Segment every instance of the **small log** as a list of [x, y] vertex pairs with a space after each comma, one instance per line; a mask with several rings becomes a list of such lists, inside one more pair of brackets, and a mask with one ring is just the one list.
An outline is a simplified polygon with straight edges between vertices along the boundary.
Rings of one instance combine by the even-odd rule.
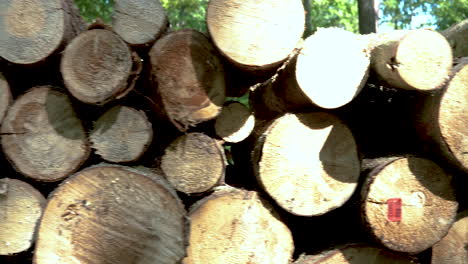
[[182, 264], [197, 264], [201, 263], [220, 264], [231, 264], [266, 263], [285, 264], [290, 263], [294, 246], [291, 233], [286, 225], [279, 220], [272, 210], [271, 206], [255, 192], [236, 189], [229, 187], [224, 187], [217, 190], [211, 195], [203, 199], [194, 205], [189, 212], [190, 224], [188, 239], [187, 256], [183, 260]]
[[446, 37], [452, 48], [454, 58], [455, 57], [468, 57], [468, 19], [467, 19], [453, 25], [441, 33]]
[[310, 99], [316, 105], [323, 108], [338, 108], [348, 103], [360, 92], [367, 80], [369, 71], [370, 60], [367, 48], [367, 41], [360, 36], [339, 28], [319, 28], [316, 33], [305, 40], [303, 47], [299, 53], [295, 69], [295, 76], [300, 89], [306, 97]]
[[219, 0], [209, 1], [207, 12], [207, 26], [210, 34], [215, 44], [224, 56], [241, 68], [248, 70], [262, 71], [274, 68], [278, 66], [291, 54], [298, 43], [304, 31], [305, 21], [305, 13], [301, 0], [277, 0], [271, 1], [237, 0], [233, 1]]
[[35, 233], [36, 227], [45, 207], [46, 200], [40, 192], [27, 183], [16, 179], [6, 178], [2, 178], [0, 181], [0, 243], [0, 255], [9, 255], [19, 253], [25, 251], [31, 247], [35, 240]]
[[132, 52], [126, 43], [116, 34], [108, 30], [99, 28], [84, 32], [74, 39], [66, 48], [63, 55], [61, 63], [61, 72], [66, 86], [72, 95], [82, 102], [90, 104], [103, 104], [114, 99], [118, 99], [126, 95], [133, 87], [131, 84], [136, 73], [131, 71], [138, 71], [138, 63], [135, 58], [132, 58]]
[[338, 248], [320, 253], [317, 255], [303, 255], [292, 264], [357, 264], [361, 263], [372, 264], [407, 264], [418, 263], [415, 258], [404, 254], [400, 254], [387, 250], [361, 244], [350, 244]]
[[442, 93], [432, 96], [428, 96], [423, 103], [423, 107], [418, 107], [417, 112], [417, 128], [422, 139], [433, 144], [434, 152], [442, 154], [445, 159], [468, 173], [468, 125], [467, 121], [468, 115], [468, 56], [459, 60], [457, 65], [453, 68], [452, 77]]
[[409, 31], [397, 30], [392, 32], [370, 36], [371, 61], [371, 65], [381, 79], [390, 85], [397, 88], [427, 91], [441, 88], [449, 78], [452, 67], [452, 53], [450, 45], [444, 37], [439, 33], [428, 30], [413, 30]]
[[17, 99], [9, 109], [3, 121], [0, 132], [3, 151], [17, 171], [28, 177], [41, 181], [58, 181], [68, 176], [79, 168], [89, 156], [90, 150], [86, 135], [81, 123], [74, 111], [68, 96], [48, 86], [40, 86], [31, 89]]
[[90, 139], [92, 146], [101, 157], [106, 161], [119, 163], [122, 162], [129, 162], [138, 160], [145, 152], [153, 139], [153, 129], [144, 112], [125, 106], [115, 106], [102, 115], [94, 124], [94, 128], [90, 133]]
[[155, 89], [153, 93], [160, 93], [151, 97], [155, 98], [160, 97], [166, 113], [169, 119], [179, 130], [184, 131], [189, 127], [214, 118], [220, 113], [225, 96], [225, 84], [223, 67], [218, 57], [216, 50], [207, 37], [201, 33], [194, 30], [179, 30], [181, 31], [172, 32], [161, 38], [151, 49], [149, 54], [152, 67], [152, 73]]
[[155, 42], [158, 37], [167, 30], [168, 22], [166, 13], [160, 1], [160, 0], [143, 0], [138, 1], [126, 0], [116, 0], [114, 6], [114, 11], [112, 21], [112, 26], [115, 31], [124, 41], [133, 46], [149, 45]]
[[455, 199], [455, 195], [450, 183], [450, 177], [437, 165], [429, 160], [415, 157], [387, 159], [371, 171], [362, 190], [362, 216], [365, 224], [372, 235], [381, 243], [392, 250], [416, 254], [428, 249], [444, 237], [447, 233], [455, 218], [458, 205]]
[[204, 192], [211, 189], [216, 185], [224, 181], [226, 162], [222, 146], [215, 140], [201, 133], [189, 133], [178, 138], [167, 147], [161, 161], [161, 167], [168, 181], [179, 191], [190, 194]]
[[432, 255], [431, 264], [444, 264], [448, 263], [453, 264], [463, 264], [468, 263], [468, 211], [465, 211], [459, 214], [458, 214], [456, 222], [453, 224], [448, 233], [444, 238], [432, 247]]
[[257, 140], [252, 159], [257, 178], [264, 189], [279, 205], [292, 214], [304, 216], [315, 216], [324, 214], [344, 204], [350, 197], [357, 186], [360, 170], [360, 163], [354, 138], [347, 126], [335, 117], [325, 113], [301, 113], [299, 114], [287, 114], [275, 120]]
[[7, 81], [1, 72], [0, 73], [0, 126], [1, 126], [3, 118], [5, 116], [10, 105], [13, 100], [9, 85]]
[[85, 169], [70, 177], [53, 192], [50, 197], [38, 230], [38, 237], [34, 254], [34, 264], [69, 263], [87, 263], [91, 264], [106, 263], [146, 263], [177, 264], [184, 255], [184, 241], [185, 209], [173, 190], [160, 176], [122, 166], [110, 165], [101, 165]]
[[255, 125], [255, 119], [249, 109], [242, 104], [238, 102], [230, 102], [224, 106], [220, 114], [217, 118], [215, 124], [215, 128], [216, 134], [226, 142], [235, 143], [242, 141], [248, 137], [251, 133]]
[[0, 10], [2, 10], [2, 19], [0, 22], [0, 56], [13, 63], [22, 64], [33, 64], [46, 59], [53, 53], [62, 49], [67, 43], [84, 29], [85, 25], [81, 18], [77, 9], [72, 0], [38, 0], [34, 1], [20, 0], [5, 0], [0, 2]]

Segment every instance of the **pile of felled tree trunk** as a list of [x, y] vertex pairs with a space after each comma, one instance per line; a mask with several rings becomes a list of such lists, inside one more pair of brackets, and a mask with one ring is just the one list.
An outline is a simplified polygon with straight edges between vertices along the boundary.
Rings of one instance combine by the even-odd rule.
[[443, 263], [460, 264], [468, 262], [468, 197], [468, 22], [464, 21], [443, 32], [415, 30], [366, 35], [359, 35], [337, 28], [322, 28], [304, 39], [304, 9], [300, 0], [210, 0], [207, 10], [207, 35], [191, 29], [173, 31], [159, 0], [116, 0], [112, 23], [85, 25], [71, 0], [9, 0], [0, 2], [0, 263], [62, 263], [254, 264], [371, 263]]

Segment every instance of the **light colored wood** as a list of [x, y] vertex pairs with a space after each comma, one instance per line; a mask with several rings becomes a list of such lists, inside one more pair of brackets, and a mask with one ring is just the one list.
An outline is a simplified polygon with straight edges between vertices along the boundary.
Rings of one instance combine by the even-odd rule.
[[41, 264], [61, 263], [66, 264], [77, 263], [100, 264], [107, 263], [120, 264], [136, 263], [145, 264], [155, 263], [166, 264], [177, 264], [184, 255], [184, 239], [185, 209], [173, 190], [169, 186], [160, 176], [122, 166], [110, 165], [102, 165], [82, 170], [69, 178], [55, 190], [50, 197], [38, 230], [38, 238], [34, 254], [34, 264]]
[[242, 141], [248, 137], [251, 133], [255, 125], [255, 118], [247, 107], [242, 104], [238, 102], [232, 102], [225, 105], [222, 110], [220, 114], [217, 118], [215, 124], [215, 128], [216, 134], [226, 142], [235, 143]]
[[387, 33], [379, 34], [369, 37], [370, 41], [371, 57], [371, 65], [378, 75], [391, 86], [399, 88], [425, 91], [439, 89], [445, 84], [449, 77], [452, 67], [452, 53], [450, 45], [447, 41], [441, 34], [434, 31], [421, 29], [408, 31], [397, 30]]
[[8, 109], [13, 100], [8, 82], [7, 81], [1, 72], [0, 73], [0, 126], [1, 126], [4, 116], [5, 116]]
[[94, 29], [82, 33], [71, 42], [66, 48], [63, 55], [61, 63], [61, 72], [66, 86], [72, 95], [82, 102], [93, 104], [103, 104], [116, 98], [120, 98], [129, 92], [129, 82], [132, 72], [133, 62], [131, 50], [128, 46], [117, 34], [105, 29]]
[[157, 93], [160, 97], [166, 113], [169, 119], [179, 130], [183, 131], [204, 121], [210, 120], [219, 115], [225, 96], [225, 89], [224, 70], [215, 48], [207, 37], [201, 33], [194, 30], [181, 30], [169, 33], [156, 42], [149, 52], [154, 84], [153, 93]]
[[[295, 75], [298, 85], [305, 96], [318, 106], [324, 108], [338, 108], [348, 103], [360, 92], [368, 78], [370, 59], [370, 55], [367, 50], [367, 41], [358, 35], [339, 28], [319, 28], [314, 34], [306, 39], [301, 50], [298, 55], [295, 71]], [[288, 87], [282, 87], [284, 90]]]
[[458, 214], [457, 221], [453, 224], [448, 233], [444, 238], [432, 247], [432, 255], [431, 264], [444, 264], [448, 263], [453, 264], [464, 264], [468, 263], [468, 211], [465, 211]]
[[89, 136], [92, 146], [96, 151], [104, 160], [117, 163], [124, 162], [136, 161], [145, 153], [153, 138], [153, 129], [144, 112], [135, 109], [130, 107], [118, 105], [110, 109], [105, 113], [94, 123], [94, 127]]
[[90, 149], [83, 126], [75, 113], [68, 96], [49, 86], [39, 86], [33, 88], [18, 98], [9, 109], [1, 127], [1, 144], [5, 154], [17, 171], [32, 179], [43, 181], [58, 181], [68, 176], [75, 171], [85, 162], [89, 155]]
[[168, 23], [166, 12], [161, 4], [160, 0], [115, 0], [113, 17], [112, 20], [112, 27], [119, 36], [130, 45], [147, 45], [152, 43], [167, 29]]
[[[458, 205], [450, 181], [451, 177], [447, 174], [436, 164], [430, 160], [414, 157], [397, 158], [392, 161], [388, 160], [370, 172], [362, 191], [362, 212], [364, 222], [372, 235], [385, 246], [393, 250], [414, 254], [419, 253], [429, 248], [444, 237], [447, 233], [455, 218]], [[389, 217], [389, 199], [397, 199], [401, 199], [401, 209], [400, 219]]]
[[294, 262], [294, 264], [405, 264], [418, 263], [415, 258], [407, 255], [397, 253], [387, 250], [361, 244], [352, 244], [344, 246], [335, 249], [323, 252], [317, 255], [304, 255]]
[[167, 147], [161, 161], [161, 167], [167, 179], [177, 190], [188, 194], [205, 192], [224, 181], [226, 162], [223, 149], [220, 143], [213, 139], [201, 133], [189, 133], [178, 138]]
[[0, 179], [0, 255], [7, 255], [19, 253], [28, 250], [36, 239], [36, 227], [44, 209], [46, 201], [42, 194], [33, 187], [27, 183], [16, 179], [6, 178]]
[[449, 28], [442, 32], [441, 33], [446, 37], [452, 48], [454, 57], [468, 57], [468, 19], [463, 20], [458, 23], [453, 25]]
[[314, 216], [321, 215], [341, 206], [348, 200], [356, 188], [360, 170], [360, 164], [354, 138], [347, 126], [335, 117], [325, 113], [302, 113], [298, 114], [287, 114], [275, 120], [257, 141], [253, 156], [254, 170], [260, 183], [265, 190], [279, 205], [292, 214], [304, 216]]
[[33, 64], [45, 59], [53, 53], [60, 49], [81, 31], [84, 30], [84, 23], [79, 15], [78, 9], [74, 5], [73, 1], [69, 0], [4, 0], [0, 2], [0, 10], [2, 10], [2, 18], [0, 22], [0, 56], [11, 62], [19, 64]]
[[288, 264], [292, 256], [294, 246], [291, 233], [286, 225], [275, 216], [271, 208], [256, 192], [237, 189], [230, 187], [221, 187], [211, 195], [203, 199], [192, 207], [189, 214], [190, 222], [190, 227], [188, 238], [187, 256], [183, 260], [182, 264], [246, 264], [250, 263], [275, 264]]
[[254, 70], [259, 69], [266, 69], [278, 66], [283, 61], [288, 57], [299, 42], [304, 31], [305, 21], [304, 9], [301, 0], [275, 0], [271, 1], [239, 0], [232, 1], [224, 0], [213, 0], [209, 2], [207, 10], [207, 24], [209, 32], [215, 44], [224, 55], [230, 60], [242, 68]]

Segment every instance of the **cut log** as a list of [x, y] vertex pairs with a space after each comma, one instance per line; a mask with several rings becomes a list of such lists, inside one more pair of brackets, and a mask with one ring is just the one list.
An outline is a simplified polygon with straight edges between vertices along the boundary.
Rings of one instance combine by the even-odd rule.
[[1, 72], [0, 73], [0, 127], [2, 123], [2, 121], [12, 101], [12, 96], [9, 85], [7, 81]]
[[209, 196], [200, 201], [192, 207], [189, 214], [190, 222], [190, 228], [188, 236], [189, 244], [187, 251], [187, 256], [182, 263], [187, 264], [234, 264], [265, 263], [286, 264], [290, 262], [294, 248], [291, 232], [274, 214], [271, 207], [255, 192], [225, 187], [219, 189]]
[[299, 114], [287, 114], [275, 120], [257, 141], [253, 154], [253, 160], [254, 170], [260, 183], [268, 194], [282, 207], [292, 214], [304, 216], [314, 216], [321, 215], [341, 206], [350, 198], [357, 185], [360, 169], [360, 163], [354, 138], [347, 126], [335, 117], [325, 113], [301, 113]]
[[224, 178], [226, 162], [222, 146], [215, 140], [201, 133], [189, 133], [178, 138], [167, 147], [161, 161], [161, 167], [168, 181], [179, 191], [190, 194], [204, 192], [211, 189], [216, 185], [223, 182]]
[[455, 218], [458, 205], [455, 199], [455, 195], [450, 183], [450, 177], [437, 165], [430, 160], [414, 157], [390, 159], [371, 170], [362, 191], [362, 212], [363, 220], [372, 235], [385, 246], [393, 250], [414, 254], [419, 253], [429, 248], [444, 237], [447, 233]]
[[300, 40], [304, 30], [305, 20], [304, 9], [301, 0], [277, 0], [271, 1], [239, 0], [232, 1], [220, 0], [209, 1], [207, 12], [207, 26], [210, 34], [215, 44], [224, 56], [239, 66], [247, 70], [266, 70], [276, 67], [290, 55]]
[[[337, 108], [346, 104], [352, 100], [361, 90], [367, 80], [368, 76], [370, 60], [367, 50], [367, 41], [360, 36], [339, 28], [319, 28], [316, 33], [305, 40], [303, 47], [298, 56], [296, 65], [295, 74], [296, 79], [299, 86], [304, 95], [308, 97], [314, 104], [323, 108]], [[286, 85], [283, 89], [287, 89]]]
[[58, 181], [68, 176], [79, 168], [89, 156], [90, 150], [86, 135], [80, 120], [76, 116], [69, 99], [66, 95], [48, 86], [41, 86], [33, 88], [17, 99], [9, 109], [1, 127], [1, 144], [7, 157], [18, 172], [39, 181]]
[[435, 143], [435, 153], [439, 153], [443, 155], [445, 159], [468, 173], [468, 122], [467, 124], [468, 115], [468, 57], [465, 57], [454, 67], [451, 79], [441, 94], [425, 98], [423, 107], [418, 107], [417, 124], [417, 128], [422, 138], [429, 142]]
[[69, 263], [86, 263], [90, 264], [107, 263], [146, 263], [177, 264], [184, 255], [184, 240], [185, 209], [175, 193], [163, 179], [157, 175], [151, 175], [146, 172], [131, 169], [127, 167], [112, 165], [101, 165], [85, 169], [70, 177], [54, 191], [50, 197], [38, 230], [38, 237], [34, 254], [34, 264]]
[[230, 102], [224, 106], [221, 113], [217, 118], [215, 124], [215, 128], [216, 134], [226, 142], [235, 143], [242, 141], [248, 137], [251, 133], [255, 125], [255, 118], [251, 113], [249, 109], [242, 104], [238, 102]]
[[404, 89], [411, 89], [424, 91], [438, 89], [442, 87], [449, 78], [452, 67], [452, 53], [450, 45], [442, 35], [436, 32], [428, 30], [415, 30], [409, 31], [398, 30], [391, 32], [377, 35], [370, 37], [371, 61], [371, 65], [378, 75], [383, 80], [391, 86]]
[[339, 248], [323, 252], [317, 255], [304, 255], [294, 262], [294, 264], [358, 264], [362, 263], [371, 264], [409, 264], [416, 263], [415, 258], [404, 254], [399, 254], [388, 250], [359, 244], [350, 244]]
[[74, 5], [73, 1], [69, 0], [6, 0], [0, 2], [0, 10], [2, 10], [2, 18], [0, 22], [0, 56], [11, 62], [19, 64], [33, 64], [45, 59], [53, 53], [59, 50], [80, 32], [84, 29], [84, 23], [79, 15], [78, 9]]
[[468, 19], [466, 19], [453, 25], [441, 33], [446, 37], [452, 48], [454, 58], [455, 57], [468, 57]]
[[160, 0], [142, 0], [138, 1], [126, 0], [116, 0], [114, 6], [114, 11], [112, 21], [112, 26], [116, 33], [129, 44], [133, 46], [149, 45], [153, 43], [160, 35], [166, 31], [168, 25], [168, 21], [165, 10], [161, 4]]
[[453, 264], [464, 264], [468, 263], [468, 211], [464, 211], [457, 216], [457, 221], [453, 224], [448, 233], [444, 238], [432, 247], [432, 255], [431, 264], [444, 264], [448, 263]]
[[116, 34], [105, 29], [94, 29], [82, 33], [71, 42], [66, 48], [63, 55], [61, 63], [61, 72], [63, 76], [64, 82], [70, 93], [80, 101], [91, 104], [103, 104], [114, 99], [118, 99], [126, 95], [133, 87], [131, 84], [134, 73], [132, 73], [133, 67], [138, 68], [137, 62], [133, 60], [131, 51], [127, 44]]
[[115, 106], [109, 110], [94, 123], [94, 128], [90, 134], [90, 141], [97, 154], [101, 156], [104, 160], [112, 162], [129, 162], [138, 160], [145, 152], [151, 143], [153, 136], [153, 129], [144, 112], [125, 106]]
[[35, 233], [36, 227], [45, 207], [46, 200], [40, 192], [27, 183], [19, 180], [7, 178], [1, 178], [0, 183], [0, 255], [7, 255], [19, 253], [25, 251], [31, 247], [35, 240]]
[[220, 113], [225, 96], [225, 89], [224, 70], [214, 47], [208, 39], [201, 33], [194, 30], [183, 30], [169, 33], [156, 42], [149, 53], [151, 61], [153, 79], [168, 118], [183, 132], [189, 127], [214, 118]]

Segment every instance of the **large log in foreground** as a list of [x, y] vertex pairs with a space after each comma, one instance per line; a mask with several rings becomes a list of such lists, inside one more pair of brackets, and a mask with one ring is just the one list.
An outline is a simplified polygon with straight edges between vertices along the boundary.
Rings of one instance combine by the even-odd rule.
[[0, 255], [8, 255], [18, 253], [29, 249], [35, 240], [36, 227], [45, 207], [46, 201], [42, 194], [33, 187], [27, 183], [16, 179], [6, 178], [1, 178], [0, 183]]
[[34, 255], [34, 263], [41, 264], [64, 263], [62, 264], [81, 263], [94, 264], [111, 263], [115, 264], [146, 263], [177, 264], [184, 255], [184, 239], [185, 209], [173, 190], [160, 176], [120, 166], [110, 165], [101, 165], [81, 171], [67, 179], [50, 197], [38, 230], [38, 237]]
[[402, 254], [398, 254], [392, 251], [360, 244], [350, 244], [331, 250], [326, 251], [316, 255], [305, 255], [300, 257], [294, 264], [364, 264], [409, 264], [416, 263], [415, 258]]
[[75, 171], [85, 162], [89, 155], [90, 149], [83, 126], [75, 113], [68, 96], [48, 86], [41, 86], [33, 88], [17, 99], [9, 109], [1, 127], [1, 145], [5, 154], [17, 171], [32, 179], [43, 181], [58, 181], [68, 176]]
[[452, 53], [450, 45], [442, 35], [436, 32], [428, 30], [415, 30], [409, 31], [397, 30], [392, 32], [370, 36], [371, 62], [372, 67], [381, 78], [391, 86], [407, 89], [427, 91], [441, 88], [449, 78], [452, 66]]
[[183, 260], [182, 264], [233, 264], [262, 263], [289, 264], [294, 248], [291, 232], [286, 225], [279, 221], [272, 211], [272, 208], [255, 192], [225, 187], [217, 190], [211, 195], [201, 200], [191, 208], [189, 213], [190, 227], [188, 238], [189, 245], [187, 249], [187, 257]]
[[323, 113], [303, 113], [299, 114], [287, 114], [275, 120], [263, 133], [257, 141], [253, 154], [253, 160], [254, 170], [260, 183], [268, 194], [284, 209], [293, 214], [305, 216], [314, 216], [321, 215], [342, 205], [348, 200], [356, 188], [360, 170], [360, 165], [356, 146], [353, 136], [348, 128], [342, 122], [332, 115]]
[[94, 29], [82, 33], [71, 42], [66, 48], [63, 55], [61, 63], [61, 72], [66, 86], [72, 95], [83, 102], [91, 104], [103, 104], [113, 99], [122, 97], [127, 94], [132, 87], [131, 83], [133, 77], [132, 72], [134, 65], [134, 60], [130, 49], [126, 43], [116, 34], [105, 29]]
[[112, 26], [116, 33], [129, 44], [133, 46], [139, 46], [151, 44], [167, 29], [168, 21], [166, 13], [159, 0], [141, 0], [137, 1], [131, 0], [115, 0], [114, 11], [112, 21]]
[[227, 1], [225, 0], [214, 0], [209, 2], [207, 10], [207, 25], [211, 36], [215, 44], [224, 56], [242, 68], [249, 70], [265, 70], [273, 68], [277, 66], [289, 56], [300, 40], [304, 30], [305, 19], [303, 6], [301, 0], [280, 0], [266, 1], [244, 0]]
[[180, 30], [166, 35], [156, 42], [149, 53], [152, 70], [152, 76], [154, 83], [153, 99], [157, 102], [161, 100], [165, 111], [169, 119], [179, 130], [184, 131], [197, 124], [214, 118], [220, 113], [225, 97], [225, 87], [224, 70], [214, 47], [207, 37], [201, 33], [194, 30]]
[[9, 85], [2, 73], [0, 73], [0, 126], [2, 123], [2, 121], [12, 101], [12, 96]]
[[468, 263], [468, 211], [465, 211], [457, 215], [457, 221], [453, 224], [448, 233], [444, 238], [432, 247], [432, 255], [431, 264], [464, 264]]
[[26, 0], [5, 0], [0, 2], [0, 10], [2, 10], [2, 18], [0, 21], [0, 56], [11, 62], [19, 64], [33, 64], [45, 59], [66, 44], [80, 32], [84, 29], [84, 24], [72, 0], [38, 0], [34, 1]]
[[393, 250], [414, 254], [419, 253], [429, 248], [444, 237], [447, 233], [455, 218], [458, 205], [450, 181], [450, 177], [437, 165], [431, 161], [421, 158], [409, 157], [403, 158], [386, 159], [371, 170], [362, 191], [362, 212], [363, 220], [372, 235], [385, 246]]

